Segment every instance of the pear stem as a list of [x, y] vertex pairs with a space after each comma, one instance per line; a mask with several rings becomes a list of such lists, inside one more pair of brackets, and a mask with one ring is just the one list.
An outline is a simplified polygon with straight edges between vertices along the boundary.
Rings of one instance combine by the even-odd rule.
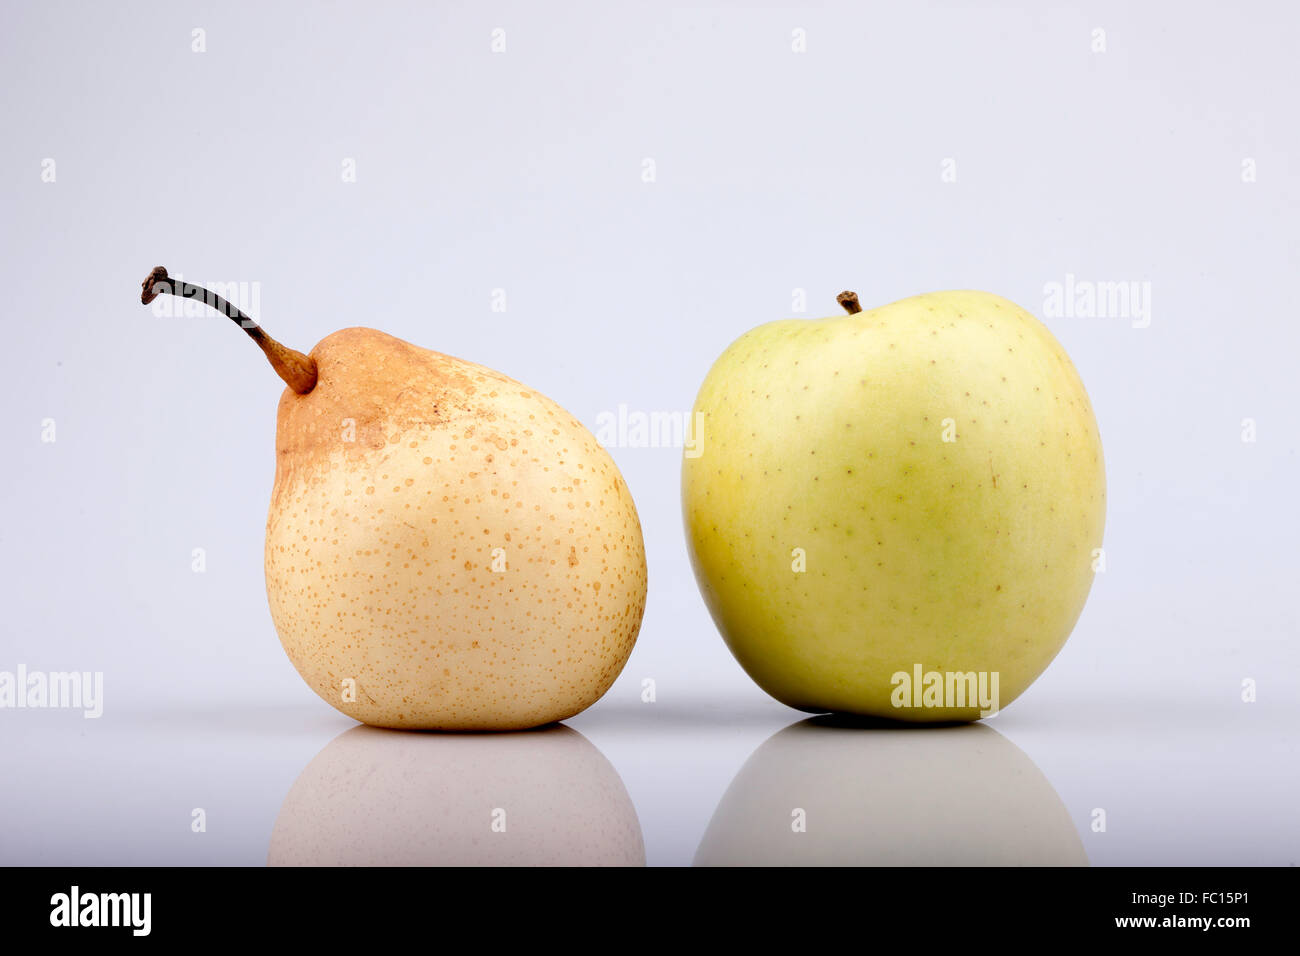
[[309, 356], [284, 346], [265, 333], [260, 326], [227, 300], [203, 287], [172, 279], [163, 266], [154, 268], [142, 283], [141, 303], [147, 305], [161, 294], [169, 294], [188, 299], [197, 299], [236, 322], [260, 347], [277, 373], [292, 390], [301, 395], [309, 393], [315, 386], [318, 374], [315, 360]]
[[849, 314], [855, 314], [862, 311], [857, 294], [851, 291], [843, 291], [837, 297], [837, 301], [845, 310]]

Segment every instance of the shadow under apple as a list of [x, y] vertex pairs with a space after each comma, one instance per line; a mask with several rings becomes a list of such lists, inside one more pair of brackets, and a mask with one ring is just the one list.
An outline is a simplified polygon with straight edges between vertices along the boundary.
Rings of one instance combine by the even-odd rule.
[[620, 776], [602, 753], [581, 734], [559, 724], [531, 731], [488, 735], [452, 735], [399, 732], [358, 725], [335, 738], [302, 771], [283, 802], [270, 839], [267, 865], [349, 866], [605, 865], [644, 866], [645, 854], [639, 820]]
[[1030, 758], [1006, 738], [983, 723], [935, 727], [814, 717], [783, 728], [758, 747], [738, 773], [718, 805], [695, 856], [695, 865], [879, 865], [884, 866], [967, 865], [1086, 866], [1089, 862], [1075, 827], [1055, 790]]

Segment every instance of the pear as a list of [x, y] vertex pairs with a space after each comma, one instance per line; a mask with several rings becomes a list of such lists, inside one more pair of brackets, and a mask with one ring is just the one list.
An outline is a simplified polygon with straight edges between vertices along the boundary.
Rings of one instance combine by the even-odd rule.
[[285, 797], [272, 830], [267, 856], [269, 866], [645, 866], [644, 840], [636, 811], [619, 773], [597, 747], [569, 726], [555, 725], [527, 732], [483, 735], [449, 734], [396, 734], [366, 726], [353, 726], [325, 746], [300, 774]]
[[646, 598], [646, 565], [639, 519], [628, 488], [613, 461], [588, 430], [555, 402], [498, 371], [413, 345], [374, 329], [350, 328], [330, 334], [306, 356], [278, 344], [233, 305], [204, 289], [171, 279], [160, 266], [143, 282], [143, 303], [163, 292], [203, 300], [244, 327], [288, 386], [278, 406], [275, 477], [267, 521], [265, 564], [268, 605], [283, 648], [306, 683], [332, 706], [358, 721], [379, 727], [448, 730], [519, 730], [571, 717], [601, 698], [622, 669], [638, 635]]
[[970, 720], [993, 714], [1021, 694], [1059, 652], [1081, 612], [1102, 555], [1105, 502], [1104, 464], [1096, 420], [1083, 384], [1063, 348], [1034, 316], [1003, 298], [982, 291], [924, 294], [864, 313], [852, 292], [841, 295], [847, 316], [771, 322], [744, 334], [713, 364], [694, 405], [701, 438], [683, 465], [683, 508], [692, 561], [706, 605], [736, 658], [763, 690], [792, 707], [918, 722]]

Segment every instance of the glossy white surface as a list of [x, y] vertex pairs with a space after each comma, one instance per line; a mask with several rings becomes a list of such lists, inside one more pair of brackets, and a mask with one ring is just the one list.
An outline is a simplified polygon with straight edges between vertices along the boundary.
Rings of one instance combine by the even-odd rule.
[[[363, 729], [305, 695], [293, 705], [172, 703], [154, 712], [114, 708], [97, 721], [51, 711], [6, 714], [3, 759], [14, 770], [0, 796], [0, 864], [145, 864], [382, 863], [613, 863], [663, 865], [702, 863], [974, 863], [1295, 865], [1300, 859], [1295, 705], [1194, 702], [1158, 695], [1124, 704], [1034, 693], [984, 725], [941, 729], [833, 728], [766, 701], [757, 692], [715, 702], [606, 700], [572, 722], [570, 734], [553, 728], [528, 735], [448, 737]], [[205, 811], [206, 832], [192, 831], [194, 809]], [[806, 832], [791, 831], [796, 810], [804, 810]], [[1093, 831], [1097, 808], [1105, 810], [1105, 832]], [[505, 832], [492, 829], [504, 810]]]

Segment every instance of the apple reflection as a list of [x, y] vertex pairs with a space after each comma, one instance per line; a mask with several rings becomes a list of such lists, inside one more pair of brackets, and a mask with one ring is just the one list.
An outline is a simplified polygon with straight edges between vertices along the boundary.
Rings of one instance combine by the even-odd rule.
[[360, 726], [347, 730], [324, 747], [296, 779], [281, 808], [269, 843], [268, 865], [354, 866], [599, 865], [644, 866], [645, 856], [639, 820], [621, 778], [602, 753], [581, 734], [559, 724], [527, 732], [484, 735], [401, 732]]
[[[765, 741], [750, 757], [726, 791], [698, 848], [694, 865], [1087, 866], [1087, 855], [1069, 816], [1053, 787], [1023, 751], [984, 723], [943, 727], [874, 724], [817, 716], [786, 727]], [[802, 818], [807, 829], [796, 830]]]

